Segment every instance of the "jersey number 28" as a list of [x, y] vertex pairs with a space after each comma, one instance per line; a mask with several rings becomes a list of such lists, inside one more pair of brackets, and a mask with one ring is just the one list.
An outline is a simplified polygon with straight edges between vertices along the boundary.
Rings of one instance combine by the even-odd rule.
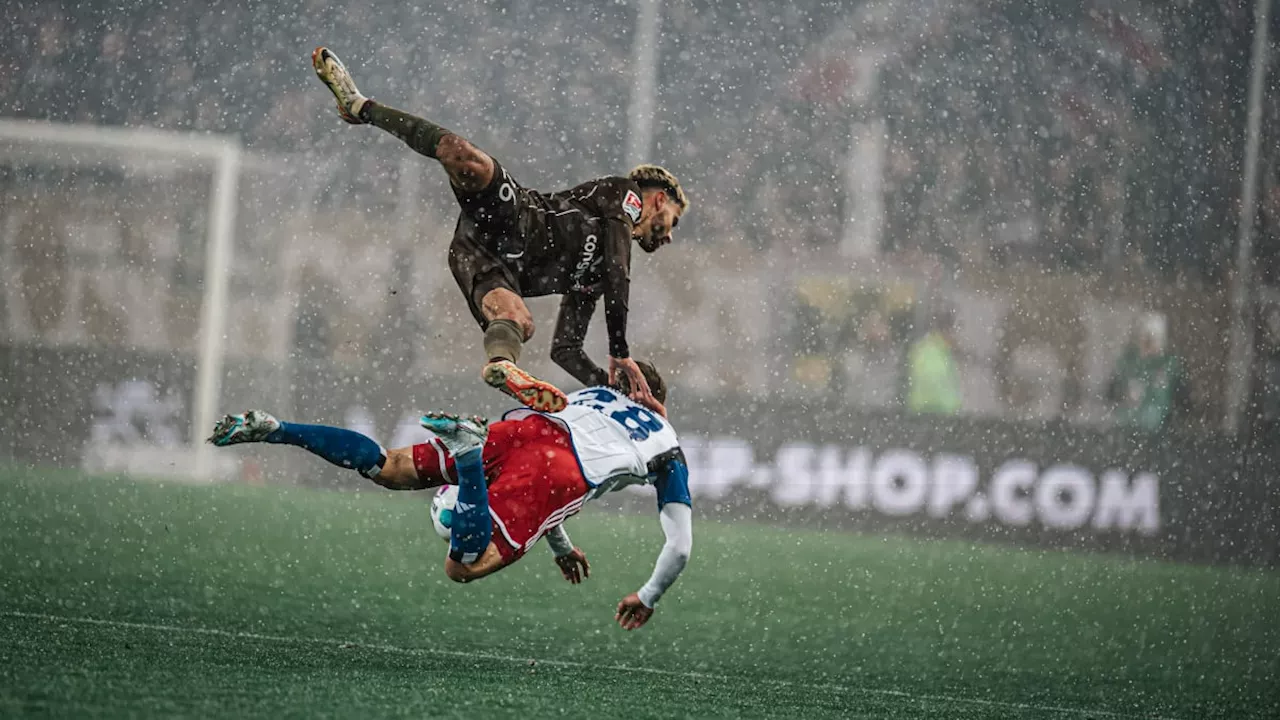
[[607, 415], [626, 429], [633, 441], [644, 441], [651, 433], [663, 430], [664, 424], [660, 418], [640, 406], [622, 403], [618, 395], [602, 388], [590, 388], [582, 392], [582, 397], [574, 401], [574, 404], [584, 405]]

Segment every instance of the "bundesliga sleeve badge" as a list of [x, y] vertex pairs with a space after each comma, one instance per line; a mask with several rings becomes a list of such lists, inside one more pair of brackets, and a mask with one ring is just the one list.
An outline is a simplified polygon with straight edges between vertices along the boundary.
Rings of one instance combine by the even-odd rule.
[[642, 203], [640, 198], [634, 191], [628, 190], [622, 202], [622, 207], [627, 216], [631, 219], [632, 223], [638, 223], [640, 219], [642, 211]]

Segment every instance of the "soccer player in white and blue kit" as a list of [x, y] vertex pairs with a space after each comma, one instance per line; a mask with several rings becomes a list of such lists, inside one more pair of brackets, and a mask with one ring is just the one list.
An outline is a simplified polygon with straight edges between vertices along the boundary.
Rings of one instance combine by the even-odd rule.
[[624, 629], [636, 629], [648, 621], [657, 602], [683, 571], [692, 548], [692, 521], [687, 465], [675, 432], [665, 416], [665, 385], [651, 365], [640, 363], [657, 404], [641, 405], [616, 388], [590, 387], [568, 395], [568, 405], [558, 413], [543, 413], [520, 407], [490, 427], [484, 420], [430, 412], [420, 422], [437, 437], [423, 444], [387, 451], [365, 435], [339, 428], [282, 422], [259, 410], [224, 417], [209, 440], [219, 446], [250, 442], [284, 443], [299, 446], [339, 466], [356, 471], [383, 487], [399, 490], [439, 489], [432, 503], [433, 524], [451, 544], [443, 569], [450, 578], [463, 583], [487, 576], [515, 562], [544, 535], [565, 578], [575, 584], [590, 574], [585, 554], [574, 546], [562, 524], [589, 500], [630, 485], [649, 484], [656, 488], [660, 520], [666, 540], [649, 581], [619, 602], [615, 618]]

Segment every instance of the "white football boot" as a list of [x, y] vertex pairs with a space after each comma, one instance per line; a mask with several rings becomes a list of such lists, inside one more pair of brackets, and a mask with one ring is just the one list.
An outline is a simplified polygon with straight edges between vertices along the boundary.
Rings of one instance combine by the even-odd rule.
[[350, 74], [338, 57], [325, 47], [317, 47], [312, 54], [313, 67], [318, 77], [326, 85], [336, 98], [339, 116], [350, 124], [365, 124], [358, 114], [368, 99], [360, 93]]

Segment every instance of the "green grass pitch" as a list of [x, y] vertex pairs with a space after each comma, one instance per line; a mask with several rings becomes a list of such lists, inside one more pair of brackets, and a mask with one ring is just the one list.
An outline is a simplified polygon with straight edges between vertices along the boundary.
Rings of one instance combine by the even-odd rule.
[[441, 573], [444, 545], [430, 530], [425, 495], [230, 486], [199, 487], [95, 477], [60, 471], [8, 469], [0, 481], [0, 716], [378, 717], [543, 718], [789, 717], [955, 718], [1280, 717], [1280, 573], [902, 538], [781, 530], [761, 525], [695, 521], [694, 559], [646, 628], [628, 634], [611, 623], [614, 604], [646, 579], [662, 539], [655, 517], [630, 517], [588, 507], [568, 528], [594, 564], [592, 578], [578, 588], [563, 582], [541, 544], [519, 564], [477, 584], [456, 586]]

